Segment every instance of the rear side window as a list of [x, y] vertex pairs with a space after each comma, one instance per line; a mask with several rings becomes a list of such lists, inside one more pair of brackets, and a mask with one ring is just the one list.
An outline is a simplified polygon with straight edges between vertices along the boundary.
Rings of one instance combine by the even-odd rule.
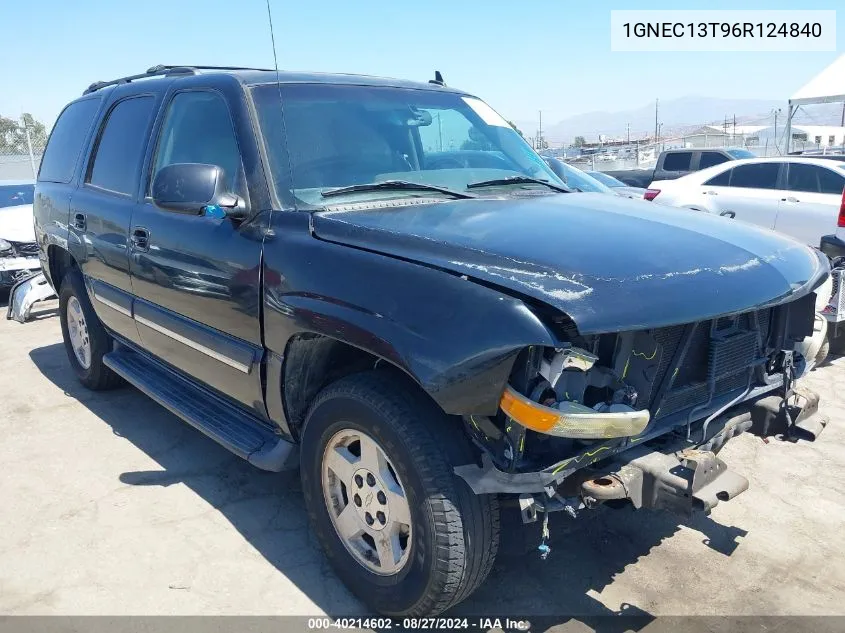
[[666, 155], [664, 159], [663, 169], [667, 171], [682, 171], [689, 170], [691, 165], [692, 152], [674, 152]]
[[733, 169], [730, 184], [731, 187], [737, 187], [761, 189], [776, 189], [780, 163], [759, 163], [739, 166]]
[[703, 169], [729, 161], [729, 157], [717, 152], [702, 152], [699, 163], [699, 168]]
[[60, 115], [51, 133], [40, 167], [38, 179], [44, 181], [63, 183], [70, 182], [73, 176], [73, 172], [84, 143], [100, 104], [100, 98], [79, 101], [69, 104]]
[[705, 186], [729, 186], [731, 177], [732, 169], [728, 169], [721, 173], [715, 176], [704, 183]]
[[86, 182], [90, 184], [107, 190], [124, 194], [132, 194], [137, 184], [141, 161], [156, 100], [151, 96], [129, 98], [119, 102], [109, 113], [97, 144]]
[[845, 178], [842, 176], [828, 169], [819, 167], [819, 177], [820, 193], [841, 195], [845, 186]]

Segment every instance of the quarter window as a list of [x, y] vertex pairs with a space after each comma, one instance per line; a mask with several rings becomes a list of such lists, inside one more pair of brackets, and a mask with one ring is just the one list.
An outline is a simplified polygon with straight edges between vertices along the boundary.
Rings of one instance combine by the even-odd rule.
[[704, 183], [705, 186], [729, 186], [732, 169], [726, 169], [725, 171], [715, 176]]
[[733, 169], [730, 184], [731, 187], [737, 187], [761, 189], [776, 189], [780, 163], [758, 163], [738, 166]]
[[663, 170], [668, 171], [685, 171], [690, 169], [691, 164], [692, 152], [673, 152], [667, 154], [664, 159]]
[[137, 185], [137, 179], [156, 100], [151, 96], [129, 98], [119, 102], [109, 113], [97, 144], [86, 182], [97, 187], [122, 194], [133, 194]]
[[91, 127], [100, 104], [100, 99], [89, 98], [69, 104], [60, 115], [53, 129], [41, 163], [38, 177], [40, 181], [63, 183], [70, 182], [87, 134]]
[[207, 91], [179, 92], [170, 103], [160, 136], [152, 176], [165, 166], [181, 163], [199, 163], [219, 166], [224, 170], [230, 190], [243, 193], [244, 178], [240, 154], [228, 107], [222, 97], [218, 93]]
[[842, 195], [843, 191], [845, 188], [845, 177], [825, 168], [818, 167], [819, 189], [820, 193], [829, 194]]

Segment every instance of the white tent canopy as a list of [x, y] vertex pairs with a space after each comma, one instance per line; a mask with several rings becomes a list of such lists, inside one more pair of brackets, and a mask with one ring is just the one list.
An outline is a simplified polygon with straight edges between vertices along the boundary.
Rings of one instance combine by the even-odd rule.
[[837, 102], [845, 102], [845, 55], [841, 55], [832, 63], [793, 94], [788, 103], [788, 114], [785, 132], [786, 138], [786, 152], [789, 152], [791, 141], [791, 127], [792, 119], [799, 106], [804, 105]]

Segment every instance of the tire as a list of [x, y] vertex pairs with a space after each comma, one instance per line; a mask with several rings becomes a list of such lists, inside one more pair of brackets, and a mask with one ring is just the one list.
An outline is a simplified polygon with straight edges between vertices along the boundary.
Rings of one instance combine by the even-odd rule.
[[[59, 294], [59, 312], [64, 343], [70, 364], [79, 381], [88, 388], [94, 390], [104, 390], [114, 388], [122, 384], [122, 379], [102, 363], [103, 356], [112, 350], [112, 340], [94, 311], [80, 273], [76, 269], [68, 271], [62, 282]], [[87, 362], [86, 367], [74, 350], [71, 334], [72, 327], [69, 323], [69, 307], [77, 320], [81, 314], [89, 345], [89, 353], [85, 355]]]
[[[348, 376], [325, 388], [312, 402], [301, 437], [301, 477], [306, 506], [315, 533], [337, 575], [372, 610], [388, 616], [428, 616], [437, 614], [467, 598], [486, 578], [495, 561], [499, 540], [499, 509], [496, 495], [475, 495], [464, 481], [455, 475], [452, 467], [476, 461], [472, 446], [458, 425], [403, 379], [379, 370]], [[339, 508], [330, 505], [323, 461], [334, 438], [348, 434], [359, 439], [357, 468], [364, 463], [360, 432], [372, 439], [386, 457], [385, 482], [394, 477], [407, 499], [410, 536], [406, 536], [398, 570], [384, 576], [350, 549], [333, 522]], [[352, 479], [343, 488], [348, 506], [352, 506], [357, 483]], [[354, 458], [355, 439], [346, 453]], [[342, 477], [330, 478], [335, 490]], [[390, 505], [390, 517], [397, 516], [394, 505]], [[364, 482], [361, 495], [370, 490]], [[350, 508], [360, 515], [364, 508]], [[357, 542], [365, 542], [365, 534]]]

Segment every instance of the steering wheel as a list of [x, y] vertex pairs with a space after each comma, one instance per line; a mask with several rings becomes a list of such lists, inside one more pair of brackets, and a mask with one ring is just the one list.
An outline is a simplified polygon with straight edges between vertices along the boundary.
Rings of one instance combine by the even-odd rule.
[[[362, 167], [361, 162], [353, 157], [336, 157], [322, 158], [297, 164], [294, 168], [294, 179], [299, 182], [306, 183], [308, 187], [326, 187], [341, 186], [355, 182], [362, 181], [358, 176], [363, 175], [361, 171]], [[346, 176], [338, 181], [339, 174]]]
[[426, 163], [426, 169], [442, 169], [457, 168], [461, 169], [466, 167], [464, 162], [454, 157], [447, 157], [438, 157]]

